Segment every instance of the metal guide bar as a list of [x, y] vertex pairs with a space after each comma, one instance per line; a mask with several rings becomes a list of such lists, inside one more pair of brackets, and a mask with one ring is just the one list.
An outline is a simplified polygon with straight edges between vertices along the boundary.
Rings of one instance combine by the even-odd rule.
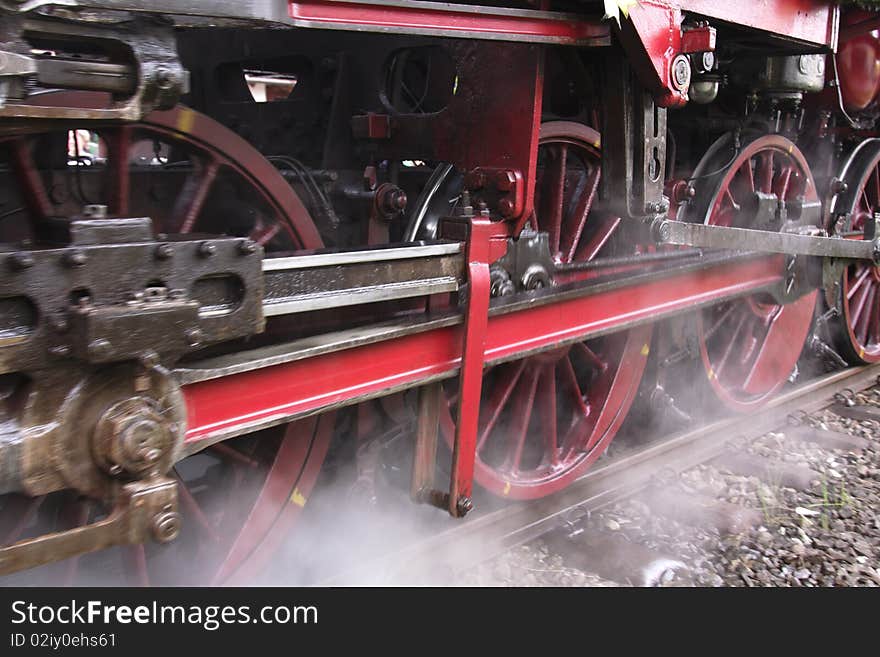
[[263, 312], [266, 317], [452, 292], [456, 291], [464, 281], [464, 260], [461, 244], [457, 242], [418, 243], [399, 247], [375, 248], [345, 251], [329, 251], [296, 256], [273, 258], [263, 260], [264, 288]]
[[803, 255], [870, 260], [874, 261], [880, 252], [880, 241], [857, 240], [795, 233], [778, 232], [708, 225], [669, 220], [660, 222], [657, 232], [659, 240], [664, 243], [697, 247], [728, 249], [742, 251], [772, 252], [793, 255]]

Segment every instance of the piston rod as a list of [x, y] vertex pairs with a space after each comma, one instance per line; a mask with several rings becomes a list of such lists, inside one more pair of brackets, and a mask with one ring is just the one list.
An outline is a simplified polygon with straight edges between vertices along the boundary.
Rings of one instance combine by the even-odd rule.
[[787, 232], [777, 232], [691, 223], [671, 220], [663, 220], [657, 224], [655, 229], [657, 238], [661, 243], [707, 248], [715, 248], [742, 251], [766, 252], [850, 259], [869, 260], [880, 265], [880, 239], [870, 240], [860, 240], [811, 234]]

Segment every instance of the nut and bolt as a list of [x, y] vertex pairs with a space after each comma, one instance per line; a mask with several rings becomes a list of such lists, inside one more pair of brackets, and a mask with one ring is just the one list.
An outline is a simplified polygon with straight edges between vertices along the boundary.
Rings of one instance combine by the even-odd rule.
[[172, 88], [176, 82], [176, 77], [170, 69], [159, 66], [154, 73], [154, 78], [155, 82], [160, 89], [167, 90]]
[[513, 171], [507, 170], [499, 171], [495, 176], [495, 186], [501, 191], [507, 192], [512, 190], [516, 183], [516, 177]]
[[498, 205], [499, 214], [505, 217], [509, 217], [513, 215], [515, 207], [513, 201], [507, 198], [503, 198]]
[[108, 357], [112, 352], [112, 345], [107, 339], [99, 338], [92, 341], [88, 346], [88, 355], [90, 358], [99, 360]]
[[838, 194], [845, 193], [848, 189], [848, 184], [844, 181], [836, 178], [831, 181], [831, 192], [834, 194]]
[[248, 239], [244, 239], [238, 242], [238, 250], [241, 255], [250, 255], [254, 254], [257, 250], [257, 243], [252, 240]]
[[108, 214], [108, 206], [101, 204], [89, 204], [84, 206], [81, 213], [83, 217], [93, 219], [105, 219]]
[[174, 253], [174, 249], [172, 245], [165, 243], [157, 245], [155, 252], [155, 257], [160, 260], [166, 260], [171, 258]]
[[64, 256], [63, 260], [66, 265], [70, 267], [78, 267], [82, 266], [86, 263], [88, 258], [84, 252], [77, 249], [68, 251]]
[[457, 500], [456, 506], [456, 510], [459, 517], [464, 517], [475, 507], [471, 499], [467, 497], [462, 497]]
[[20, 252], [11, 254], [8, 258], [9, 266], [14, 270], [23, 270], [31, 267], [35, 264], [35, 260], [32, 254], [28, 252]]
[[180, 514], [172, 510], [164, 510], [156, 514], [151, 525], [151, 529], [154, 540], [160, 543], [166, 543], [175, 539], [179, 534], [181, 526]]
[[689, 88], [691, 80], [691, 66], [688, 57], [684, 55], [677, 55], [673, 61], [671, 66], [670, 73], [671, 81], [673, 85], [678, 91], [683, 92]]
[[196, 347], [200, 345], [204, 337], [203, 333], [200, 329], [196, 328], [192, 328], [185, 331], [184, 335], [188, 345], [191, 347]]
[[135, 476], [140, 476], [157, 468], [164, 457], [173, 449], [176, 433], [172, 431], [160, 409], [152, 402], [142, 397], [134, 397], [115, 404], [106, 411], [96, 425], [93, 442], [93, 448], [99, 464], [108, 472], [115, 475], [125, 473]]
[[198, 254], [203, 257], [210, 257], [216, 254], [216, 245], [208, 241], [204, 241], [199, 244], [198, 250]]

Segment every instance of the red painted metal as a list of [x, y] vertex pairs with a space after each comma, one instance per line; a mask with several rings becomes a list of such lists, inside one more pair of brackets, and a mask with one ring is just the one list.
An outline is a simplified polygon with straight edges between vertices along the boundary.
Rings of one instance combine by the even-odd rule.
[[676, 89], [672, 83], [671, 69], [673, 61], [682, 51], [682, 12], [678, 7], [660, 0], [643, 0], [629, 8], [629, 20], [622, 22], [620, 38], [642, 82], [654, 95], [658, 105], [666, 107], [682, 106], [688, 102], [687, 90]]
[[[847, 110], [857, 112], [865, 110], [874, 102], [880, 92], [880, 32], [880, 19], [876, 13], [858, 10], [850, 10], [842, 18], [841, 39], [837, 60], [841, 93]], [[836, 102], [836, 98], [832, 97], [832, 102]]]
[[[625, 417], [638, 388], [649, 351], [652, 329], [650, 325], [583, 343], [576, 343], [490, 369], [482, 379], [485, 399], [481, 407], [476, 446], [475, 481], [498, 495], [520, 500], [539, 498], [565, 487], [587, 469], [607, 447]], [[536, 187], [536, 212], [531, 216], [530, 228], [547, 233], [551, 255], [558, 264], [589, 261], [598, 256], [619, 226], [619, 220], [592, 213], [600, 176], [600, 136], [596, 130], [576, 122], [558, 121], [542, 124]], [[443, 436], [452, 447], [457, 427], [449, 408], [456, 405], [461, 415], [460, 394], [449, 398], [441, 414]], [[586, 272], [558, 275], [558, 282], [570, 282], [590, 276]]]
[[[258, 423], [303, 416], [370, 396], [377, 396], [395, 388], [418, 386], [430, 380], [454, 375], [460, 367], [463, 334], [459, 325], [428, 330], [392, 340], [365, 345], [289, 363], [187, 385], [183, 389], [186, 400], [188, 424], [185, 441], [191, 449], [200, 443]], [[543, 305], [533, 305], [515, 312], [490, 315], [483, 360], [488, 364], [521, 357], [530, 350], [549, 350], [566, 342], [591, 338], [601, 331], [612, 331], [630, 321], [653, 320], [728, 296], [743, 294], [777, 285], [782, 281], [783, 256], [771, 256], [710, 267], [698, 273], [682, 273], [661, 279]]]
[[707, 25], [686, 30], [683, 32], [681, 43], [682, 52], [687, 53], [696, 53], [710, 51], [714, 51], [716, 47], [717, 35], [716, 29]]
[[725, 2], [717, 0], [674, 0], [669, 4], [675, 4], [683, 11], [730, 23], [738, 26], [775, 34], [790, 39], [816, 45], [833, 46], [836, 38], [836, 4], [825, 0], [751, 0], [747, 2]]
[[437, 34], [470, 38], [490, 38], [514, 41], [532, 40], [559, 44], [586, 45], [608, 36], [608, 27], [593, 19], [576, 20], [570, 15], [545, 12], [514, 10], [491, 7], [477, 7], [447, 3], [411, 2], [368, 2], [325, 0], [309, 0], [302, 2], [289, 2], [289, 15], [296, 26], [360, 30], [411, 32], [421, 34]]
[[476, 443], [481, 396], [481, 386], [490, 294], [489, 256], [492, 225], [488, 217], [478, 216], [471, 219], [467, 251], [468, 269], [468, 296], [464, 327], [463, 345], [460, 370], [458, 418], [453, 448], [448, 510], [453, 517], [464, 516], [471, 508], [464, 503], [472, 496], [473, 477]]
[[[744, 411], [759, 406], [785, 382], [797, 361], [811, 324], [818, 293], [814, 290], [791, 303], [780, 307], [764, 294], [721, 303], [699, 313], [698, 335], [702, 360], [710, 386], [722, 402], [735, 410]], [[722, 177], [710, 191], [712, 200], [705, 218], [705, 224], [746, 228], [753, 226], [754, 213], [743, 209], [755, 192], [771, 193], [790, 203], [802, 198], [816, 203], [818, 196], [807, 161], [793, 143], [779, 136], [770, 135], [757, 138], [743, 148]], [[728, 154], [713, 149], [697, 170], [717, 171], [719, 161], [728, 159]]]
[[[457, 169], [467, 172], [484, 171], [485, 185], [472, 189], [474, 202], [485, 199], [493, 216], [502, 216], [514, 224], [511, 234], [517, 234], [532, 212], [534, 205], [534, 181], [542, 108], [544, 80], [544, 49], [538, 46], [523, 44], [500, 44], [475, 41], [451, 45], [459, 76], [458, 91], [432, 126], [437, 159], [456, 165]], [[510, 185], [502, 180], [509, 171]], [[516, 71], [516, 75], [505, 75], [509, 71]]]
[[[844, 334], [846, 343], [845, 356], [856, 362], [873, 363], [880, 362], [880, 268], [864, 260], [850, 264], [843, 276], [839, 306], [842, 316], [834, 322], [839, 332]], [[861, 191], [857, 196], [851, 220], [851, 230], [860, 233], [856, 238], [862, 240], [868, 223], [880, 210], [880, 150], [860, 173], [858, 187]]]

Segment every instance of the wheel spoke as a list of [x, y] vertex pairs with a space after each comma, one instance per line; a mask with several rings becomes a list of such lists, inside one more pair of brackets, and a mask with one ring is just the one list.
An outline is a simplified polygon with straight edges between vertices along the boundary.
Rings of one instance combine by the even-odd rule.
[[[79, 499], [73, 503], [68, 516], [69, 523], [72, 528], [83, 527], [88, 523], [91, 511], [91, 505], [87, 501]], [[68, 559], [64, 563], [65, 567], [61, 586], [68, 587], [75, 585], [79, 573], [80, 555], [76, 555]]]
[[860, 317], [855, 326], [859, 342], [863, 345], [867, 346], [871, 320], [875, 313], [876, 299], [876, 286], [870, 284], [865, 295], [867, 312], [860, 312]]
[[[600, 177], [600, 170], [597, 166], [587, 177], [584, 186], [579, 195], [577, 204], [566, 226], [566, 235], [570, 236], [565, 240], [565, 247], [563, 251], [563, 262], [571, 262], [575, 257], [580, 243], [593, 205], [597, 194]], [[610, 232], [604, 239], [610, 238]], [[600, 233], [608, 232], [600, 229]]]
[[562, 359], [561, 364], [556, 366], [561, 367], [562, 371], [561, 375], [563, 382], [568, 389], [571, 397], [575, 404], [578, 416], [585, 416], [589, 414], [589, 410], [584, 400], [583, 394], [580, 388], [574, 368], [569, 355]]
[[717, 319], [704, 334], [704, 340], [708, 342], [722, 326], [726, 326], [727, 321], [733, 313], [736, 308], [736, 303], [728, 303], [726, 308]]
[[508, 445], [508, 457], [503, 469], [515, 474], [519, 469], [527, 437], [536, 395], [536, 389], [539, 377], [537, 372], [529, 369], [517, 387], [510, 431], [510, 437]]
[[224, 458], [238, 463], [249, 468], [256, 468], [260, 466], [259, 462], [236, 449], [223, 443], [217, 443], [207, 448], [211, 451], [216, 453]]
[[585, 342], [579, 342], [574, 344], [574, 348], [590, 363], [592, 367], [601, 372], [607, 371], [608, 363], [600, 358]]
[[555, 254], [559, 251], [561, 229], [563, 221], [564, 207], [564, 192], [566, 176], [567, 144], [560, 144], [552, 148], [548, 148], [548, 160], [541, 185], [542, 201], [540, 211], [537, 218], [541, 229], [548, 232], [551, 252]]
[[151, 585], [147, 563], [146, 551], [144, 544], [139, 544], [123, 547], [123, 555], [126, 578], [130, 586], [139, 587], [148, 587]]
[[581, 244], [577, 249], [570, 261], [575, 262], [582, 262], [595, 259], [605, 245], [611, 238], [621, 222], [621, 217], [608, 216], [601, 219], [597, 222], [597, 230], [592, 231], [592, 236]]
[[209, 159], [207, 163], [196, 163], [196, 170], [188, 177], [178, 198], [172, 215], [178, 223], [178, 232], [184, 234], [192, 232], [219, 171], [220, 163], [214, 159]]
[[861, 269], [860, 272], [857, 276], [855, 281], [849, 288], [847, 292], [847, 299], [851, 300], [865, 282], [871, 273], [871, 268], [860, 264]]
[[477, 444], [477, 452], [481, 451], [497, 422], [512, 393], [520, 379], [528, 359], [523, 359], [511, 367], [504, 367], [502, 371], [495, 374], [505, 374], [510, 371], [506, 385], [494, 387], [492, 394], [480, 414], [482, 419], [485, 410], [488, 416], [485, 423], [481, 423]]
[[756, 174], [756, 182], [757, 190], [768, 194], [772, 192], [772, 184], [774, 172], [774, 160], [772, 151], [760, 151], [758, 156], [759, 164], [758, 170]]
[[132, 130], [131, 126], [120, 126], [109, 132], [104, 138], [107, 145], [109, 162], [106, 173], [109, 177], [106, 181], [109, 212], [117, 216], [125, 216], [129, 213], [130, 199], [130, 157]]
[[870, 289], [870, 286], [863, 286], [860, 292], [853, 312], [851, 316], [851, 324], [854, 329], [858, 326], [863, 312], [866, 306], [866, 303], [868, 299], [868, 293]]
[[788, 196], [790, 182], [793, 172], [793, 166], [789, 164], [782, 168], [774, 183], [774, 192], [780, 200], [785, 200]]
[[559, 462], [557, 433], [558, 429], [557, 421], [556, 373], [554, 365], [548, 364], [542, 368], [540, 383], [540, 415], [545, 442], [544, 456], [542, 462], [555, 467]]
[[209, 520], [192, 494], [187, 484], [179, 474], [175, 468], [174, 473], [178, 483], [178, 491], [182, 504], [198, 525], [209, 539], [215, 542], [220, 542], [220, 538]]
[[736, 338], [739, 334], [743, 326], [748, 318], [748, 314], [742, 313], [736, 326], [725, 348], [721, 358], [713, 367], [715, 376], [720, 380], [734, 349], [734, 347], [737, 341]]
[[270, 241], [281, 231], [281, 226], [278, 224], [274, 224], [269, 226], [256, 229], [248, 237], [260, 246], [264, 246]]
[[870, 341], [871, 345], [877, 345], [880, 341], [880, 286], [874, 284], [875, 295], [874, 302], [871, 308], [871, 317], [869, 333], [870, 333]]
[[4, 514], [11, 518], [16, 516], [18, 519], [10, 530], [3, 539], [2, 545], [9, 545], [18, 541], [21, 537], [24, 531], [34, 519], [39, 509], [45, 500], [47, 496], [40, 496], [42, 497], [30, 498], [21, 497], [16, 504], [17, 508], [8, 510], [4, 509]]
[[11, 163], [19, 184], [25, 206], [34, 222], [42, 222], [52, 215], [52, 206], [43, 181], [34, 161], [29, 142], [24, 138], [17, 138], [10, 141], [10, 149]]

